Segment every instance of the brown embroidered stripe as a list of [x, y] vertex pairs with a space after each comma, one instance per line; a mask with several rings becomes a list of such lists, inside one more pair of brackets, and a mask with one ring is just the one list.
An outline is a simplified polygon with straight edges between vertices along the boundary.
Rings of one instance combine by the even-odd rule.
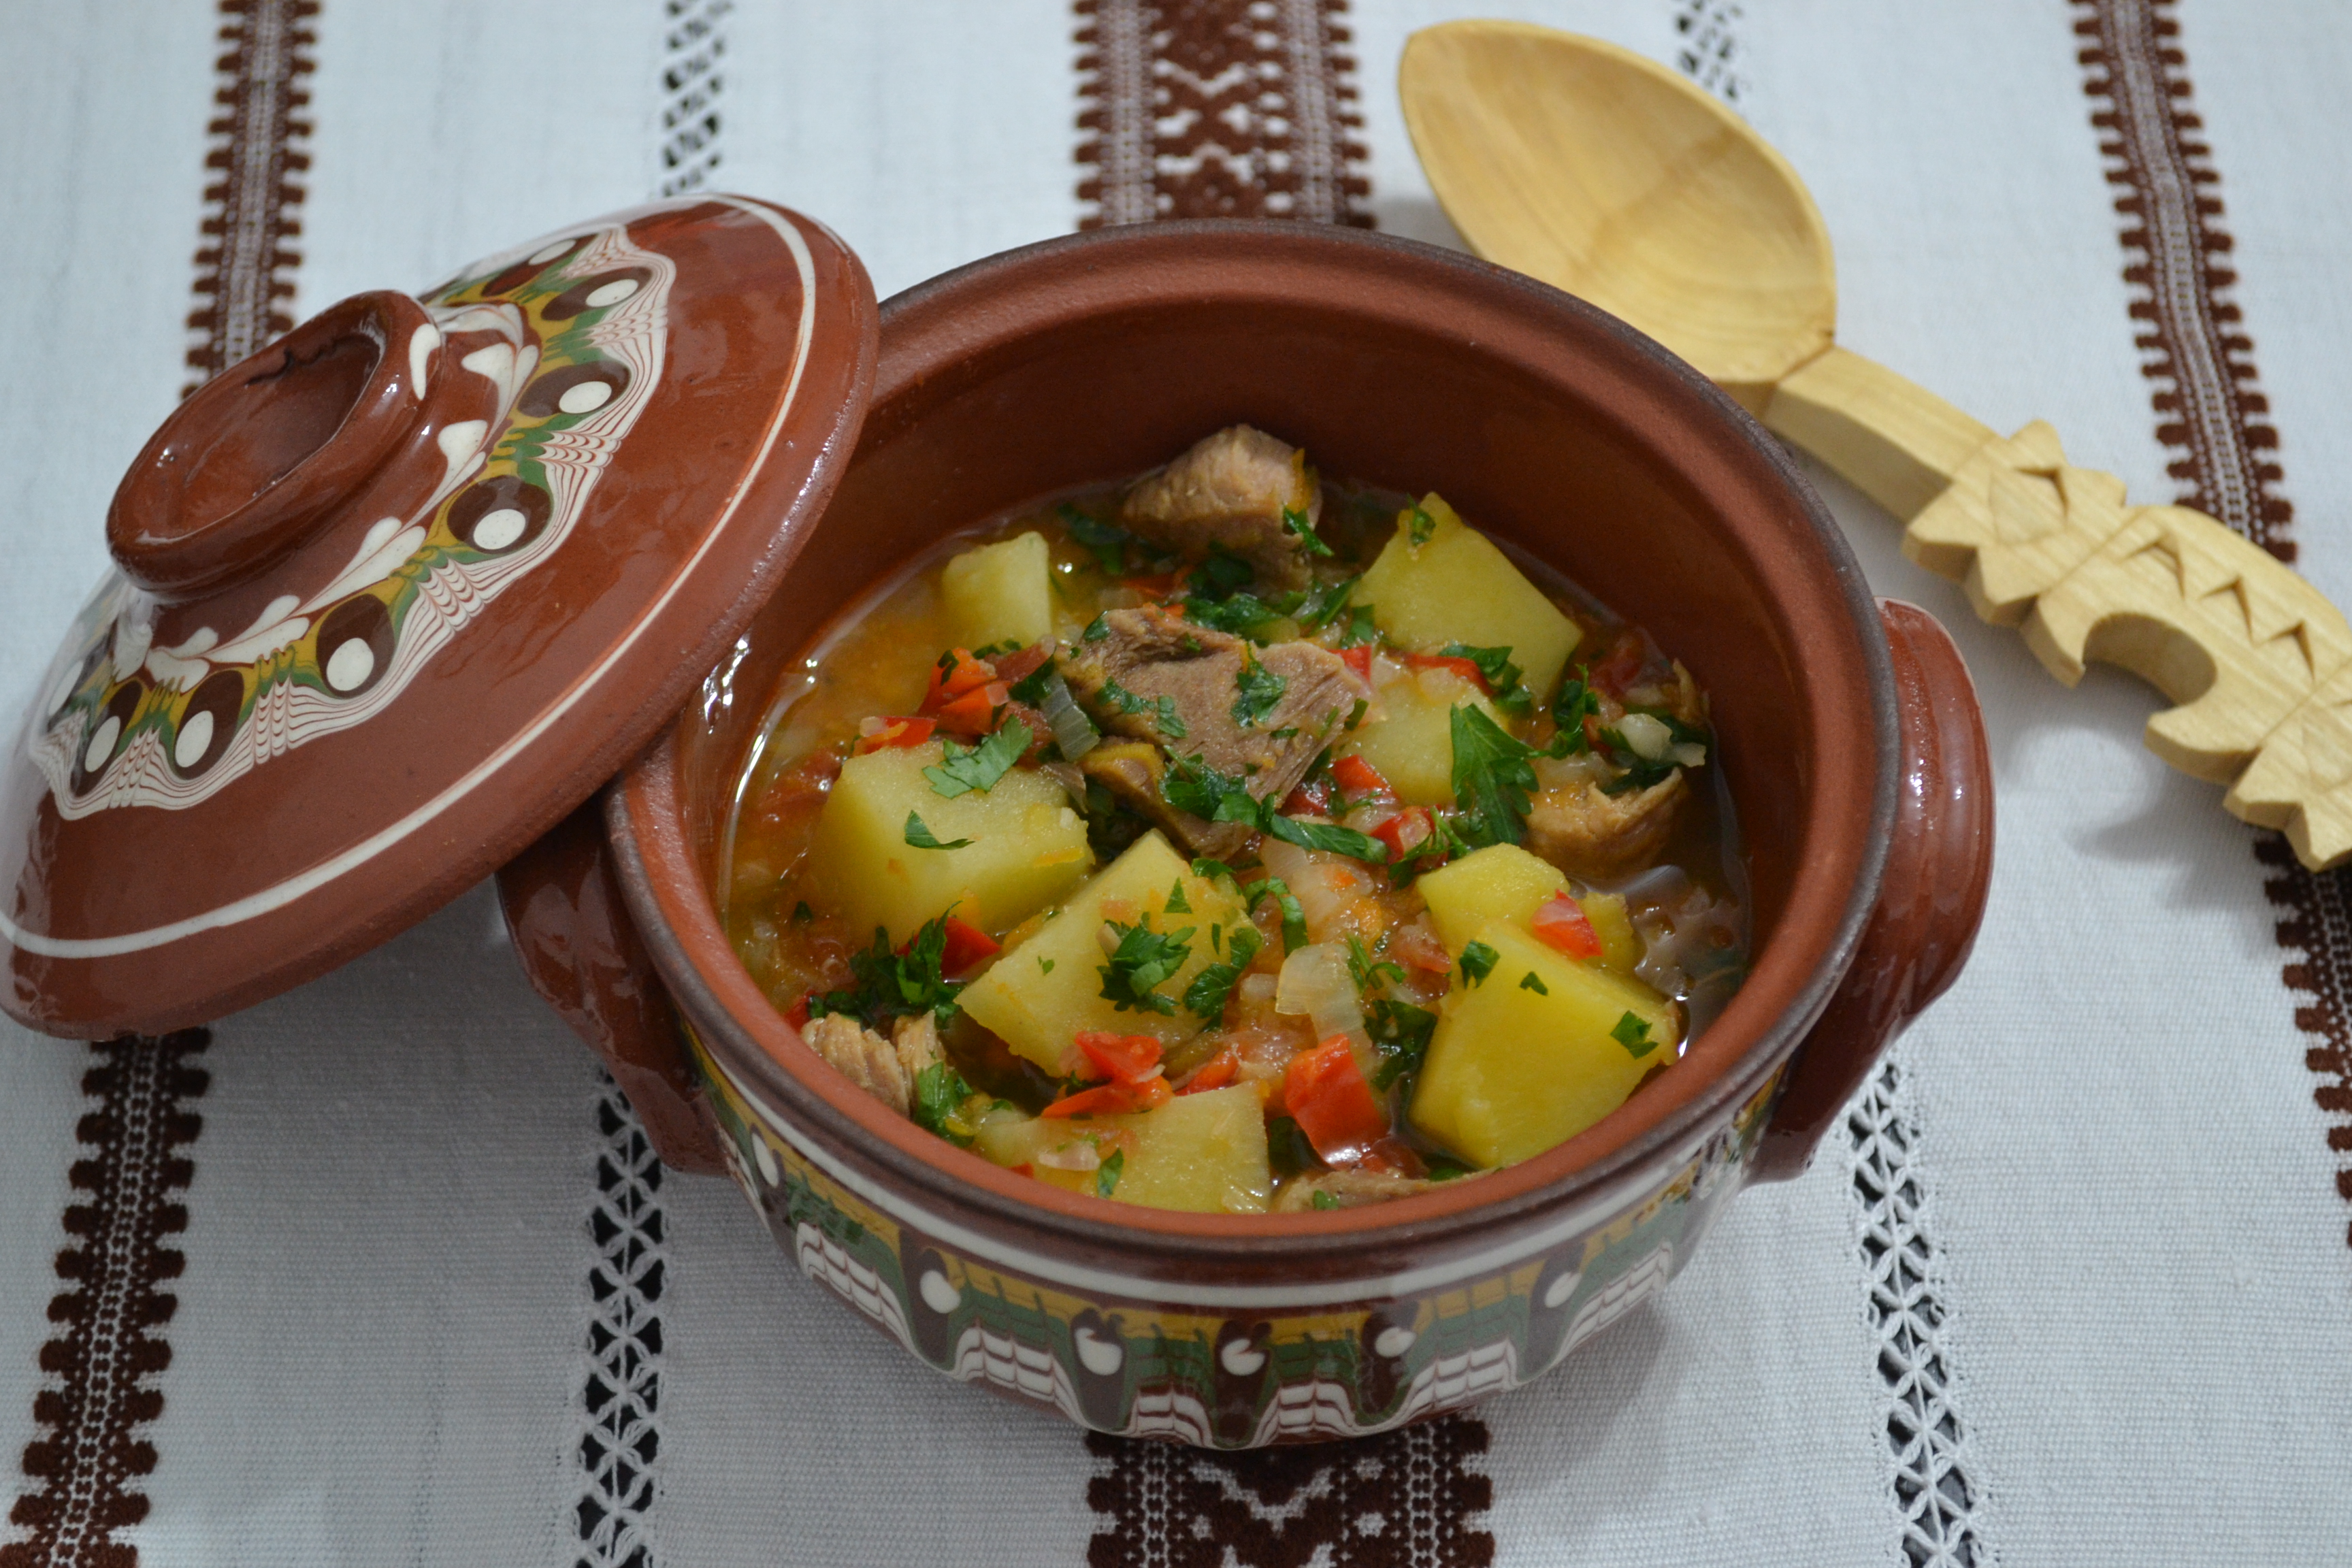
[[[1342, 0], [1077, 0], [1083, 226], [1208, 216], [1293, 218], [1370, 226], [1361, 146]], [[1477, 1419], [1454, 1415], [1361, 1442], [1227, 1455], [1090, 1434], [1087, 1447], [1107, 1467], [1089, 1485], [1088, 1502], [1105, 1517], [1088, 1548], [1092, 1568], [1301, 1568], [1311, 1563], [1339, 1568], [1472, 1568], [1493, 1562], [1495, 1539], [1471, 1521], [1491, 1505], [1491, 1480], [1465, 1463], [1488, 1447], [1489, 1433]]]
[[87, 1198], [67, 1209], [63, 1225], [75, 1242], [58, 1253], [54, 1269], [66, 1287], [53, 1299], [48, 1313], [58, 1331], [39, 1354], [48, 1384], [35, 1399], [34, 1416], [43, 1434], [23, 1450], [22, 1469], [38, 1487], [17, 1499], [9, 1516], [26, 1537], [0, 1548], [0, 1568], [136, 1568], [137, 1549], [116, 1539], [116, 1531], [144, 1518], [150, 1505], [134, 1480], [154, 1469], [157, 1451], [137, 1431], [161, 1415], [164, 1397], [154, 1383], [172, 1357], [162, 1331], [176, 1310], [176, 1297], [159, 1287], [183, 1271], [184, 1256], [164, 1242], [185, 1228], [188, 1213], [178, 1198], [192, 1180], [193, 1165], [183, 1151], [195, 1141], [202, 1123], [186, 1106], [204, 1092], [209, 1079], [191, 1059], [209, 1043], [205, 1030], [191, 1030], [157, 1039], [128, 1037], [89, 1047], [100, 1061], [85, 1075], [82, 1089], [99, 1103], [79, 1123], [79, 1137], [91, 1151], [71, 1169], [71, 1184]]
[[1360, 127], [1340, 0], [1077, 0], [1082, 142], [1076, 159], [1088, 169], [1078, 188], [1087, 227], [1171, 218], [1270, 216], [1370, 226], [1361, 206], [1370, 184], [1360, 170], [1366, 151], [1352, 134]]
[[310, 121], [300, 115], [310, 100], [301, 80], [311, 73], [317, 0], [220, 0], [221, 41], [227, 50], [218, 61], [217, 115], [206, 128], [215, 142], [205, 165], [215, 177], [207, 186], [195, 284], [196, 307], [186, 321], [194, 336], [186, 361], [194, 373], [183, 395], [295, 324], [289, 311], [299, 255], [288, 246], [301, 231], [293, 211], [303, 200]]
[[[2134, 319], [2147, 325], [2138, 345], [2148, 353], [2158, 438], [2179, 454], [2169, 471], [2183, 483], [2179, 500], [2202, 509], [2286, 561], [2294, 557], [2274, 431], [2240, 310], [2222, 295], [2236, 280], [2216, 167], [2193, 99], [2173, 0], [2074, 0], [2085, 89], [2117, 196]], [[2318, 1038], [2305, 1052], [2318, 1106], [2336, 1119], [2326, 1132], [2329, 1149], [2352, 1155], [2352, 888], [2344, 870], [2316, 876], [2302, 868], [2281, 836], [2264, 833], [2254, 844], [2257, 858], [2275, 873], [2264, 884], [2269, 900], [2288, 915], [2275, 928], [2280, 946], [2303, 957], [2282, 967], [2285, 986], [2305, 998], [2294, 1014], [2297, 1027]], [[2352, 1169], [2337, 1169], [2336, 1190], [2352, 1202]]]

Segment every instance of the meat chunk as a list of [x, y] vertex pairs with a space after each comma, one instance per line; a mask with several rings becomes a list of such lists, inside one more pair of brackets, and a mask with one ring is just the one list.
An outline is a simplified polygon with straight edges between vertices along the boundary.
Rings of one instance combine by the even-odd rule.
[[1427, 1190], [1434, 1184], [1428, 1180], [1363, 1169], [1339, 1169], [1294, 1180], [1283, 1191], [1271, 1208], [1278, 1214], [1313, 1211], [1318, 1195], [1328, 1195], [1333, 1206], [1347, 1208], [1381, 1202]]
[[1061, 664], [1074, 692], [1106, 731], [1157, 744], [1172, 756], [1194, 758], [1244, 784], [1257, 799], [1278, 798], [1292, 789], [1369, 690], [1339, 657], [1309, 642], [1289, 642], [1254, 650], [1240, 638], [1195, 625], [1165, 609], [1125, 609], [1106, 613], [1102, 637], [1077, 643]]
[[1527, 847], [1572, 877], [1591, 880], [1618, 876], [1647, 867], [1664, 847], [1678, 809], [1689, 792], [1682, 771], [1678, 770], [1649, 789], [1612, 796], [1591, 783], [1548, 790], [1534, 797], [1527, 819]]
[[1165, 468], [1138, 483], [1124, 500], [1120, 520], [1136, 532], [1199, 559], [1219, 549], [1247, 561], [1264, 582], [1286, 590], [1307, 586], [1307, 542], [1284, 525], [1285, 509], [1304, 514], [1310, 530], [1320, 512], [1320, 489], [1307, 475], [1303, 452], [1249, 426], [1234, 426], [1202, 439]]
[[934, 1019], [927, 1013], [898, 1020], [892, 1040], [845, 1016], [835, 1014], [811, 1020], [802, 1032], [805, 1042], [835, 1068], [899, 1115], [910, 1115], [915, 1083], [925, 1068], [942, 1060]]
[[1168, 763], [1157, 745], [1139, 741], [1118, 741], [1100, 743], [1087, 752], [1079, 765], [1084, 774], [1103, 784], [1112, 795], [1168, 832], [1195, 856], [1226, 860], [1241, 853], [1254, 831], [1247, 824], [1209, 821], [1169, 804], [1160, 786]]

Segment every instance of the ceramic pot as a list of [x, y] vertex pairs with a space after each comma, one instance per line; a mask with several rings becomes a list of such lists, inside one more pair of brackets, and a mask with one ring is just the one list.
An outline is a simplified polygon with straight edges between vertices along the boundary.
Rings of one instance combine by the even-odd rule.
[[[730, 1171], [801, 1268], [929, 1365], [1106, 1431], [1228, 1447], [1356, 1436], [1434, 1415], [1530, 1380], [1667, 1282], [1743, 1181], [1790, 1174], [1892, 1037], [1958, 972], [1981, 914], [1992, 848], [1990, 773], [1974, 695], [1956, 649], [1923, 611], [1874, 602], [1838, 531], [1779, 444], [1696, 373], [1611, 316], [1516, 274], [1423, 246], [1309, 226], [1169, 224], [1060, 239], [950, 272], [885, 305], [878, 374], [859, 447], [823, 516], [803, 520], [780, 588], [672, 729], [607, 792], [501, 875], [506, 904], [532, 980], [606, 1057], [673, 1165]], [[820, 1060], [756, 987], [725, 939], [710, 892], [739, 770], [777, 679], [857, 590], [955, 530], [1043, 495], [1130, 476], [1235, 420], [1305, 446], [1327, 471], [1446, 497], [1482, 526], [1567, 573], [1681, 657], [1712, 695], [1720, 757], [1750, 863], [1756, 943], [1750, 977], [1682, 1061], [1597, 1125], [1528, 1163], [1383, 1205], [1302, 1215], [1207, 1215], [1116, 1205], [1003, 1172], [894, 1116]]]

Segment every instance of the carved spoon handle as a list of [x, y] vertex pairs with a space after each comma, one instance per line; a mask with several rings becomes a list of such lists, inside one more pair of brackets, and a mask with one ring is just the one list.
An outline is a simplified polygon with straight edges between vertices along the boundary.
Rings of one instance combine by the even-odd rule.
[[2184, 507], [2126, 505], [2120, 479], [2067, 464], [2055, 430], [2040, 420], [2004, 438], [1898, 374], [1835, 346], [1787, 375], [1772, 392], [1763, 421], [1777, 433], [1811, 451], [1906, 522], [1906, 557], [1963, 585], [1980, 617], [2018, 627], [2045, 668], [2071, 687], [2093, 659], [2135, 671], [2176, 704], [2147, 720], [2148, 747], [2181, 772], [2230, 786], [2223, 805], [2242, 821], [2284, 830], [2302, 863], [2318, 872], [2352, 858], [2352, 626], [2308, 581], [2209, 516]]

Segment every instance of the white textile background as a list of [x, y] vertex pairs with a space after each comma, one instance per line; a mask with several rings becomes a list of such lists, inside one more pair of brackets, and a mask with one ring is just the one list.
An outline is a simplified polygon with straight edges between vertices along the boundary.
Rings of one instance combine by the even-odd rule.
[[[1889, 520], [1818, 474], [1878, 589], [1925, 604], [1959, 637], [1982, 696], [2000, 788], [1997, 880], [1975, 963], [1897, 1052], [1980, 1562], [2341, 1561], [2352, 1531], [2341, 1456], [2352, 1448], [2352, 1247], [2249, 833], [2137, 745], [2148, 694], [2102, 671], [2065, 693], [2011, 633], [1976, 625], [1955, 590], [1901, 562]], [[347, 970], [216, 1026], [160, 1422], [147, 1520], [125, 1533], [151, 1565], [572, 1562], [596, 1152], [590, 1061], [523, 987], [482, 889]], [[1371, 211], [1390, 231], [1451, 241], [1410, 154], [1391, 86], [1404, 34], [1449, 15], [1518, 14], [1673, 58], [1677, 16], [1734, 13], [1742, 108], [1808, 179], [1838, 244], [1842, 338], [2005, 430], [2048, 417], [2076, 460], [2121, 473], [2138, 500], [2169, 500], [2067, 5], [2049, 0], [1888, 6], [1865, 0], [1355, 2]], [[1683, 1279], [1541, 1384], [1484, 1407], [1500, 1563], [1903, 1562], [1851, 1146], [1835, 1136], [1803, 1180], [1743, 1194]], [[1080, 1563], [1097, 1522], [1086, 1485], [1100, 1467], [1074, 1428], [954, 1385], [911, 1361], [790, 1268], [726, 1184], [674, 1177], [660, 1193], [668, 1228], [657, 1496], [645, 1523], [654, 1563]], [[103, 562], [100, 521], [117, 475], [178, 392], [213, 58], [209, 6], [120, 0], [69, 8], [15, 5], [0, 62], [0, 173], [16, 258], [0, 309], [0, 705], [14, 713]], [[466, 259], [654, 188], [664, 21], [659, 0], [583, 0], [557, 8], [330, 0], [320, 26], [297, 317], [361, 288], [422, 286]], [[822, 216], [860, 250], [881, 291], [1076, 224], [1074, 22], [1063, 0], [782, 0], [730, 16], [719, 183]], [[2352, 25], [2325, 2], [2182, 0], [2186, 47], [2216, 159], [2306, 573], [2352, 599], [2346, 247], [2352, 239]], [[0, 1456], [34, 1436], [30, 1416], [87, 1052], [10, 1030], [0, 1043]]]

